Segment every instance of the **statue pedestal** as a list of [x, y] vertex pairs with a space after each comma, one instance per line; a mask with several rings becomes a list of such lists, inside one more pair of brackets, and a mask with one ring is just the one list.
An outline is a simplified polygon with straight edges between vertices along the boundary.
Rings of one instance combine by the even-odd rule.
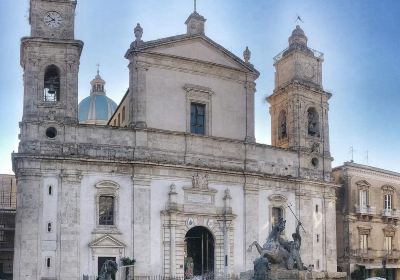
[[[269, 274], [269, 279], [265, 280], [346, 280], [346, 272], [324, 272], [308, 271], [290, 270], [272, 265]], [[240, 274], [240, 280], [251, 280], [253, 276], [254, 272], [253, 270], [249, 270]]]

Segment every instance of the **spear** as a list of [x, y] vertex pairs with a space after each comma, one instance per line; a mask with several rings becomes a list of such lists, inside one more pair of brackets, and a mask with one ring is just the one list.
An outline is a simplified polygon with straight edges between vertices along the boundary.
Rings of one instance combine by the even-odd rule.
[[304, 228], [302, 224], [295, 214], [291, 208], [289, 204], [287, 204], [287, 206], [298, 222], [305, 233], [307, 234], [307, 233]]

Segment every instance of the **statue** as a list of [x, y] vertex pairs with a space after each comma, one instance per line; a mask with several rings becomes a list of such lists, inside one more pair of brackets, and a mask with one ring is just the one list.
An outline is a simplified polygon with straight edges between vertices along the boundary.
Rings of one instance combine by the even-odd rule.
[[254, 274], [252, 278], [252, 280], [268, 280], [270, 279], [269, 272], [270, 268], [269, 267], [268, 259], [262, 256], [261, 256], [254, 261]]
[[278, 223], [273, 226], [272, 230], [267, 239], [264, 245], [261, 247], [257, 241], [254, 241], [249, 247], [249, 251], [251, 250], [253, 245], [256, 246], [261, 258], [265, 258], [269, 263], [284, 267], [289, 270], [292, 270], [296, 268], [300, 270], [304, 270], [304, 268], [300, 255], [301, 238], [299, 230], [301, 223], [297, 223], [296, 232], [292, 236], [294, 241], [288, 241], [282, 238], [281, 234], [285, 228], [286, 221], [279, 217]]
[[112, 279], [112, 275], [116, 273], [118, 270], [118, 265], [115, 261], [111, 260], [106, 260], [102, 266], [98, 278], [97, 276], [97, 280], [110, 280]]

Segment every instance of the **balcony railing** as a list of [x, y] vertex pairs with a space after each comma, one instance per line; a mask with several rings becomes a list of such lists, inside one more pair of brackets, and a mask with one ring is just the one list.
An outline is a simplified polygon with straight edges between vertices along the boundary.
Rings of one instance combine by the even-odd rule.
[[398, 210], [390, 209], [383, 209], [382, 212], [382, 216], [392, 218], [399, 218], [400, 216], [400, 214]]
[[368, 205], [364, 206], [365, 205], [359, 206], [361, 205], [356, 205], [355, 207], [355, 211], [357, 214], [368, 215], [374, 215], [376, 212], [376, 208]]
[[357, 258], [360, 262], [375, 262], [379, 260], [380, 262], [385, 256], [389, 262], [396, 262], [399, 260], [400, 256], [400, 251], [398, 251], [394, 249], [389, 251], [387, 250], [383, 250], [363, 249], [358, 249], [353, 251], [352, 256]]

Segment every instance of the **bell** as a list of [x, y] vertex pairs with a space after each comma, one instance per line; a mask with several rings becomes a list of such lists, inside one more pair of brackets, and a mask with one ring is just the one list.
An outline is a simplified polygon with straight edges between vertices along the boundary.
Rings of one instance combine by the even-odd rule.
[[48, 94], [51, 94], [52, 95], [56, 93], [53, 83], [52, 85], [51, 83], [48, 89]]

